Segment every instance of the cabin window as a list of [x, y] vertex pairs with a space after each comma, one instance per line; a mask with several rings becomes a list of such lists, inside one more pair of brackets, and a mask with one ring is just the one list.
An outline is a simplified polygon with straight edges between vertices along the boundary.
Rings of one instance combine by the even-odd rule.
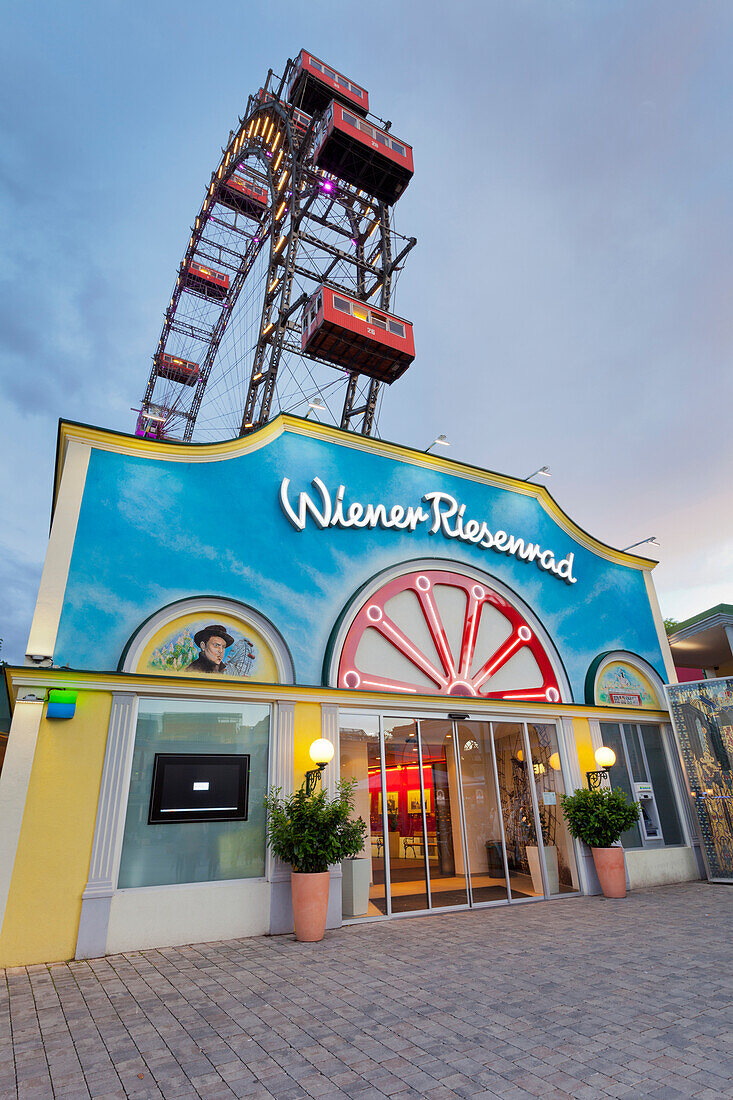
[[351, 90], [354, 95], [359, 98], [363, 98], [361, 89], [356, 87], [352, 85]]
[[338, 76], [337, 79], [338, 84], [348, 89], [350, 85], [348, 80], [341, 76]]
[[316, 60], [312, 58], [311, 57], [310, 62], [310, 63], [312, 67], [319, 71], [322, 71], [322, 67], [320, 63]]
[[335, 309], [342, 312], [349, 313], [351, 312], [351, 308], [349, 302], [334, 295], [333, 300], [333, 304]]
[[352, 308], [353, 317], [354, 316], [364, 321], [369, 321], [369, 312], [365, 308], [358, 306], [354, 305]]
[[406, 156], [406, 151], [404, 147], [394, 140], [391, 140], [391, 146], [393, 150], [402, 156]]
[[352, 115], [345, 111], [342, 111], [342, 115], [343, 121], [352, 126], [358, 127], [358, 120]]
[[372, 312], [371, 317], [372, 324], [385, 330], [387, 329], [386, 319]]
[[378, 131], [376, 131], [375, 134], [376, 140], [383, 145], [389, 146], [390, 142], [387, 136]]
[[316, 305], [316, 311], [318, 312], [321, 310], [322, 306], [322, 297], [323, 296], [319, 295]]
[[359, 125], [360, 130], [367, 134], [371, 137], [373, 136], [373, 132], [372, 127], [368, 124], [364, 122], [360, 122]]
[[405, 331], [404, 326], [395, 321], [389, 320], [389, 329], [392, 333], [401, 337], [405, 337]]

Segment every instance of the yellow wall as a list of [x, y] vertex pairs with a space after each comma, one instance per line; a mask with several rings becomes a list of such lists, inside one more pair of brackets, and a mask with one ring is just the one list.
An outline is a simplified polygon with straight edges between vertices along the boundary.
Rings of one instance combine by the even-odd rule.
[[309, 703], [297, 703], [295, 707], [294, 724], [294, 789], [298, 788], [304, 780], [305, 772], [315, 766], [309, 755], [309, 749], [313, 741], [321, 737], [321, 704]]
[[87, 881], [111, 705], [111, 694], [79, 691], [75, 716], [69, 720], [42, 720], [36, 748], [6, 912], [0, 939], [0, 967], [73, 959], [81, 909], [81, 894]]
[[573, 718], [573, 729], [577, 749], [581, 775], [584, 779], [586, 772], [598, 769], [595, 761], [594, 752], [590, 731], [589, 720], [585, 718]]

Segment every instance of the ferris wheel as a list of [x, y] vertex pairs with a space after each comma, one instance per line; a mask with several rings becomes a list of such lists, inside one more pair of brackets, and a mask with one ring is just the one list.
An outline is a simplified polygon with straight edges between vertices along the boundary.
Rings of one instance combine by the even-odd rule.
[[391, 211], [413, 175], [412, 148], [391, 133], [391, 124], [369, 114], [368, 92], [303, 49], [278, 78], [270, 71], [263, 86], [249, 98], [246, 113], [228, 141], [211, 179], [180, 265], [139, 411], [136, 434], [149, 438], [209, 441], [248, 434], [282, 411], [314, 416], [368, 436], [374, 431], [383, 386], [398, 379], [415, 357], [411, 323], [390, 310], [395, 284], [406, 257], [417, 241], [395, 232]]

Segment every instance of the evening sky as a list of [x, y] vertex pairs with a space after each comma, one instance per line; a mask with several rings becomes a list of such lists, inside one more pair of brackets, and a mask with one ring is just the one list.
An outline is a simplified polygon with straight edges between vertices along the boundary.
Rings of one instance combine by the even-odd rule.
[[419, 239], [399, 281], [395, 310], [414, 321], [417, 361], [384, 398], [380, 435], [422, 449], [441, 432], [452, 442], [448, 456], [520, 476], [549, 464], [553, 496], [582, 527], [616, 547], [656, 534], [661, 562], [654, 575], [664, 615], [680, 619], [720, 601], [733, 602], [733, 510], [730, 505], [733, 314], [733, 174], [731, 166], [733, 7], [673, 0], [606, 3], [553, 0], [454, 3], [404, 2], [286, 4], [151, 2], [31, 3], [6, 8], [0, 51], [0, 215], [5, 255], [0, 271], [0, 406], [5, 474], [1, 485], [0, 630], [7, 660], [22, 660], [47, 537], [58, 417], [131, 431], [177, 268], [208, 178], [249, 94], [304, 46], [369, 89], [373, 109], [414, 147], [416, 175], [396, 209], [396, 228]]

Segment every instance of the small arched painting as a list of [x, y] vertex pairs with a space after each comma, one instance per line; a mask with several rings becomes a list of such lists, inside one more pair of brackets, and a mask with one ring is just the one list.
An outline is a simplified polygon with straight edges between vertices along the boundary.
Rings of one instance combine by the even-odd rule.
[[277, 666], [271, 651], [261, 634], [249, 623], [215, 612], [209, 615], [184, 616], [167, 623], [150, 638], [140, 658], [137, 671], [144, 672], [190, 676], [220, 676], [251, 679], [260, 682], [278, 682]]
[[661, 709], [661, 705], [649, 680], [638, 670], [629, 663], [616, 661], [609, 664], [598, 675], [595, 692], [597, 705], [606, 706], [617, 706], [647, 709]]
[[347, 632], [338, 665], [338, 684], [341, 688], [531, 701], [559, 702], [562, 694], [550, 659], [536, 631], [519, 609], [498, 592], [472, 577], [446, 570], [428, 569], [412, 572], [387, 582], [361, 605]]

